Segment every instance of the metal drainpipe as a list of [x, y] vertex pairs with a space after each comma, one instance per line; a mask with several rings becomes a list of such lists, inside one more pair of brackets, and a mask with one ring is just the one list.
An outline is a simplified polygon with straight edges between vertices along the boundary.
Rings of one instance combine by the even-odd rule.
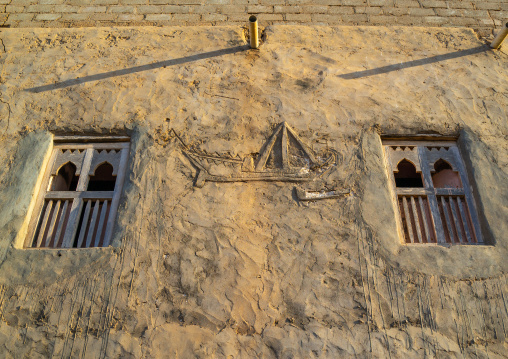
[[490, 47], [494, 49], [498, 49], [501, 45], [504, 39], [507, 37], [508, 33], [508, 22], [506, 22], [505, 25], [495, 37], [493, 41], [491, 42]]
[[252, 49], [256, 49], [259, 47], [258, 26], [257, 17], [253, 15], [249, 17], [250, 29], [250, 46]]

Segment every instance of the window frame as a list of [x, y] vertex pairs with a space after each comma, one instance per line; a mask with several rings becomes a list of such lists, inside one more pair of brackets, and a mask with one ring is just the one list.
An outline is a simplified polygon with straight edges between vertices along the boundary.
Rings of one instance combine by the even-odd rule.
[[[100, 200], [107, 200], [111, 202], [107, 217], [107, 222], [102, 224], [106, 227], [102, 247], [106, 247], [110, 245], [120, 198], [122, 192], [130, 148], [130, 137], [126, 136], [55, 136], [49, 150], [51, 154], [46, 166], [43, 170], [44, 174], [36, 195], [35, 205], [30, 218], [27, 232], [23, 244], [23, 249], [74, 249], [99, 248], [93, 244], [85, 247], [73, 247], [82, 212], [85, 208], [85, 201]], [[44, 205], [47, 200], [57, 201], [62, 200], [69, 200], [71, 207], [66, 223], [61, 246], [55, 246], [59, 243], [53, 243], [53, 247], [33, 245], [37, 242], [35, 238], [41, 218]], [[84, 150], [80, 171], [79, 180], [75, 191], [50, 191], [49, 187], [51, 183], [52, 172], [57, 172], [62, 166], [71, 161], [63, 161], [57, 169], [54, 168], [59, 151], [68, 149], [73, 150]], [[95, 163], [95, 168], [92, 168], [95, 150], [114, 150], [119, 150], [118, 155], [115, 187], [114, 191], [86, 191], [87, 187], [93, 172], [105, 162], [112, 164], [108, 161]], [[44, 225], [54, 225], [43, 220]]]
[[[408, 245], [484, 245], [476, 204], [473, 197], [464, 162], [456, 139], [406, 139], [381, 138], [385, 162], [391, 187], [392, 199], [396, 214], [398, 232], [403, 244]], [[427, 203], [429, 209], [436, 242], [423, 242], [419, 232], [423, 233], [420, 228], [421, 221], [413, 220], [417, 217], [421, 218], [419, 214], [424, 212], [421, 203], [416, 205], [420, 205], [421, 210], [418, 214], [414, 212], [409, 215], [413, 218], [409, 225], [413, 222], [417, 227], [407, 239], [404, 228], [404, 220], [400, 208], [399, 197], [412, 196], [426, 197]], [[432, 176], [432, 166], [440, 159], [451, 162], [459, 176], [462, 183], [462, 188], [435, 188]], [[404, 158], [415, 165], [417, 172], [422, 175], [423, 187], [397, 187], [393, 170]], [[394, 146], [401, 147], [416, 147], [416, 153], [409, 156], [392, 156], [389, 149]], [[438, 155], [428, 155], [429, 147], [433, 148], [448, 147], [448, 158]], [[443, 198], [447, 197], [450, 202], [453, 197], [458, 198], [463, 197], [464, 204], [458, 203], [463, 201], [456, 200], [457, 209]], [[429, 240], [427, 225], [424, 223], [427, 234], [427, 241]], [[438, 198], [447, 203], [438, 204]], [[446, 222], [445, 226], [442, 220], [443, 216]], [[468, 234], [468, 229], [475, 231]], [[456, 228], [452, 234], [448, 232]], [[451, 241], [446, 241], [447, 235]], [[411, 207], [415, 210], [414, 203]], [[445, 204], [447, 210], [443, 209]], [[408, 232], [412, 231], [410, 226]]]

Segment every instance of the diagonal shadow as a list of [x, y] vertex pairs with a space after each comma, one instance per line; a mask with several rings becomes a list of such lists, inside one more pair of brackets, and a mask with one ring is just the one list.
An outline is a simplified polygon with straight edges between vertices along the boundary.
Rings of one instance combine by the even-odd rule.
[[207, 52], [189, 56], [142, 65], [129, 68], [96, 74], [63, 81], [41, 86], [24, 89], [24, 91], [35, 93], [38, 93], [63, 88], [88, 82], [96, 81], [118, 76], [120, 76], [164, 67], [177, 65], [199, 60], [206, 59], [229, 54], [232, 54], [248, 50], [250, 47], [247, 45], [243, 45], [234, 47]]
[[488, 45], [482, 45], [482, 46], [441, 55], [400, 63], [367, 70], [360, 71], [338, 75], [340, 78], [347, 79], [354, 79], [376, 75], [413, 67], [420, 66], [437, 62], [485, 52], [491, 49]]

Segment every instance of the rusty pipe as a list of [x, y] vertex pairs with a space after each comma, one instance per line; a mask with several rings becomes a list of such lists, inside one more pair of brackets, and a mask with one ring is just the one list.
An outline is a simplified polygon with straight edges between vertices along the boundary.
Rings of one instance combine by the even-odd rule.
[[258, 28], [258, 24], [257, 17], [253, 15], [252, 14], [249, 18], [250, 28], [250, 47], [253, 49], [257, 49], [259, 46]]
[[508, 33], [508, 22], [506, 22], [505, 25], [499, 32], [495, 37], [492, 42], [491, 41], [490, 47], [494, 49], [498, 49], [501, 45], [504, 39], [507, 37]]

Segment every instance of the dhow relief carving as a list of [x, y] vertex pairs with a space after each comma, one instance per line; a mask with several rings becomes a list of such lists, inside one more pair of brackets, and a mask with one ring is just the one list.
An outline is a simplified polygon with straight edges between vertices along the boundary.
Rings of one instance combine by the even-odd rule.
[[306, 182], [314, 180], [322, 175], [335, 166], [337, 157], [335, 151], [329, 150], [319, 156], [308, 146], [302, 141], [298, 135], [286, 122], [282, 122], [275, 129], [270, 137], [262, 147], [259, 153], [248, 155], [244, 157], [227, 155], [212, 154], [189, 148], [173, 130], [175, 136], [184, 147], [183, 152], [198, 172], [195, 182], [195, 187], [203, 187], [206, 181], [215, 182], [277, 181], [282, 182]]

